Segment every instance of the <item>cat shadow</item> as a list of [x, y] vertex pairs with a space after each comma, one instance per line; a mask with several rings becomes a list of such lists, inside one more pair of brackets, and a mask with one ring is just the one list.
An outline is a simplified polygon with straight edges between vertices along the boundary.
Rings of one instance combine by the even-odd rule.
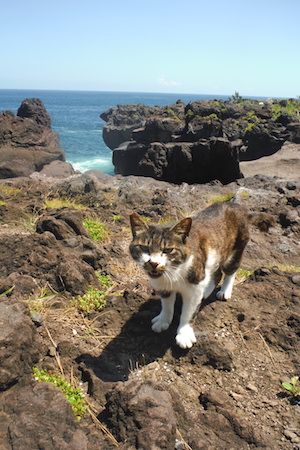
[[[161, 358], [168, 352], [175, 359], [179, 359], [187, 354], [189, 350], [184, 350], [176, 345], [175, 338], [180, 316], [182, 303], [179, 294], [176, 299], [174, 317], [169, 329], [161, 333], [156, 333], [151, 330], [151, 319], [160, 312], [160, 300], [152, 298], [142, 304], [139, 308], [124, 324], [119, 333], [113, 340], [108, 343], [99, 356], [94, 356], [87, 353], [81, 354], [76, 360], [77, 363], [82, 364], [88, 369], [93, 371], [98, 378], [105, 382], [109, 382], [126, 381], [131, 371], [143, 366], [147, 365]], [[215, 290], [209, 298], [202, 302], [199, 311], [203, 310], [206, 306], [216, 301]]]

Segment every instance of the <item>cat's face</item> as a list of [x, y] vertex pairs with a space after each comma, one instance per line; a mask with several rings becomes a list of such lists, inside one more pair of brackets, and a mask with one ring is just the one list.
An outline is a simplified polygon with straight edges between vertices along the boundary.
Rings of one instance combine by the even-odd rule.
[[192, 219], [188, 218], [182, 220], [174, 226], [170, 227], [163, 227], [156, 225], [149, 225], [144, 222], [137, 213], [133, 213], [130, 218], [132, 233], [133, 238], [129, 248], [131, 255], [136, 262], [145, 270], [149, 277], [154, 278], [158, 278], [165, 274], [167, 276], [173, 270], [185, 261], [187, 257], [185, 242], [191, 227]]

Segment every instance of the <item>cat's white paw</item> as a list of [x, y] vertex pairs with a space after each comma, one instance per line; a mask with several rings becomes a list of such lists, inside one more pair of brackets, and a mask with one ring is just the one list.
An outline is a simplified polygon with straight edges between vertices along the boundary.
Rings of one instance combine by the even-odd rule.
[[176, 336], [176, 342], [180, 347], [184, 349], [189, 348], [193, 347], [192, 346], [196, 341], [196, 339], [192, 326], [188, 324], [184, 326], [178, 330], [178, 334]]
[[163, 331], [168, 329], [170, 325], [171, 321], [165, 314], [161, 313], [160, 314], [152, 319], [152, 330], [157, 333], [159, 333]]
[[216, 294], [217, 299], [219, 300], [226, 301], [230, 299], [231, 297], [231, 292], [227, 292], [222, 290], [221, 288]]

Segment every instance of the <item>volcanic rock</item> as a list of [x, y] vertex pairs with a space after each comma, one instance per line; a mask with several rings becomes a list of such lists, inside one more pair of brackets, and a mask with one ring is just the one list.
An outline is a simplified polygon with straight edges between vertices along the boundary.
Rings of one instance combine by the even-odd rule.
[[79, 429], [70, 406], [60, 391], [48, 384], [44, 383], [35, 383], [18, 388], [14, 388], [3, 394], [0, 399], [0, 435], [1, 449], [6, 450], [39, 450], [43, 449], [52, 450], [87, 450], [87, 439], [83, 432]]
[[8, 300], [0, 302], [0, 392], [17, 383], [19, 379], [30, 373], [33, 363], [37, 361], [37, 351], [34, 346], [35, 342], [35, 329], [24, 304], [19, 303]]
[[172, 405], [171, 395], [156, 384], [138, 382], [133, 380], [124, 383], [120, 383], [111, 391], [107, 395], [107, 401], [106, 409], [108, 416], [108, 420], [112, 430], [119, 440], [135, 445], [139, 450], [151, 450], [160, 449], [173, 450], [175, 445], [176, 420]]
[[21, 106], [16, 117], [11, 112], [5, 112], [0, 115], [0, 178], [10, 178], [22, 176], [26, 176], [35, 171], [39, 171], [46, 165], [56, 160], [64, 161], [64, 152], [59, 146], [57, 134], [52, 131], [50, 127], [51, 122], [48, 114], [40, 100], [34, 99], [32, 101], [27, 99]]

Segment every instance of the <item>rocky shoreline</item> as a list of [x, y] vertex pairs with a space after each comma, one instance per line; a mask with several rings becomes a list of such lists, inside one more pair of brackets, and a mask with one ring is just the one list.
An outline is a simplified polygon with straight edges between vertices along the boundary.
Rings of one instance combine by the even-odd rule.
[[252, 100], [230, 101], [196, 101], [186, 105], [178, 99], [176, 104], [165, 107], [147, 107], [143, 105], [122, 105], [112, 108], [100, 116], [107, 123], [103, 130], [103, 138], [108, 147], [113, 150], [113, 161], [115, 172], [124, 175], [148, 176], [161, 180], [177, 183], [186, 182], [190, 184], [197, 183], [204, 183], [214, 180], [218, 180], [225, 184], [242, 177], [239, 165], [240, 161], [253, 160], [276, 153], [287, 140], [300, 143], [300, 101], [296, 100], [260, 102]]
[[[256, 449], [297, 450], [300, 444], [299, 424], [300, 418], [299, 399], [288, 394], [280, 383], [300, 374], [300, 255], [300, 178], [259, 174], [261, 160], [257, 160], [257, 174], [233, 180], [225, 185], [215, 180], [205, 184], [176, 184], [141, 176], [111, 176], [97, 172], [55, 176], [43, 173], [46, 163], [36, 175], [38, 165], [34, 165], [30, 176], [13, 173], [13, 163], [0, 182], [0, 331], [0, 448], [4, 450], [60, 450], [139, 449], [196, 450], [225, 449], [243, 450]], [[163, 224], [190, 215], [214, 202], [228, 201], [239, 188], [244, 192], [242, 202], [257, 218], [237, 279], [232, 300], [225, 302], [216, 301], [215, 292], [202, 307], [195, 321], [197, 344], [189, 351], [182, 351], [174, 345], [174, 335], [180, 311], [180, 298], [177, 299], [175, 319], [169, 330], [158, 336], [150, 328], [151, 319], [159, 310], [158, 297], [150, 291], [147, 281], [129, 256], [128, 247], [131, 238], [128, 216], [134, 210], [146, 220]], [[5, 113], [3, 120], [21, 127], [37, 130], [38, 142], [42, 142], [46, 133], [54, 139], [48, 121], [40, 123], [38, 118], [19, 117], [7, 118]], [[0, 133], [13, 157], [21, 139], [11, 139]], [[63, 163], [63, 153], [53, 144], [47, 158], [56, 154]], [[293, 155], [300, 151], [298, 143], [284, 145], [279, 153], [285, 151], [286, 145], [293, 146]]]

